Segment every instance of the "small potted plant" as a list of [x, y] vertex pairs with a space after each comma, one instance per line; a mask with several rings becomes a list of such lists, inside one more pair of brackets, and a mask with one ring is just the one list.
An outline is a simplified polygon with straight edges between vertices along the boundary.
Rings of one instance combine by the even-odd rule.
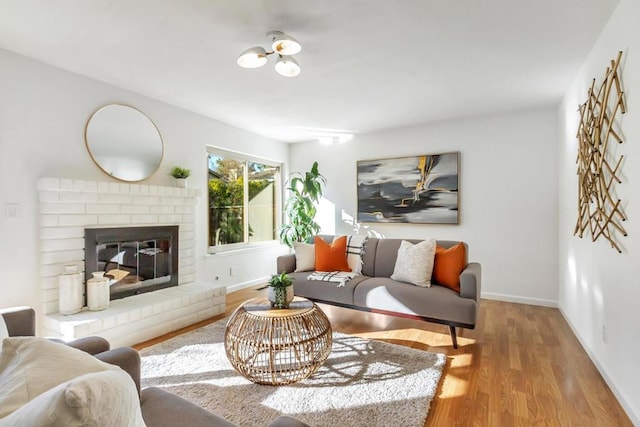
[[178, 187], [183, 188], [187, 188], [187, 179], [191, 173], [190, 169], [184, 168], [177, 166], [171, 169], [170, 175], [175, 178], [177, 183]]
[[273, 275], [268, 282], [269, 289], [268, 298], [274, 308], [283, 309], [288, 308], [290, 303], [293, 299], [294, 295], [291, 277], [284, 272], [280, 274]]

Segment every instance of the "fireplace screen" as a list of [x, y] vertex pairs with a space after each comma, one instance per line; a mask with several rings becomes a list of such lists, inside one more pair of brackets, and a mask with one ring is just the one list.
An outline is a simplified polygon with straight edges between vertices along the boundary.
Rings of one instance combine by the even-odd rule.
[[92, 229], [85, 230], [85, 243], [86, 263], [85, 270], [87, 279], [91, 277], [91, 273], [97, 271], [103, 271], [110, 280], [110, 292], [112, 300], [132, 295], [177, 285], [178, 281], [177, 260], [178, 226], [163, 226], [161, 227], [139, 227]]

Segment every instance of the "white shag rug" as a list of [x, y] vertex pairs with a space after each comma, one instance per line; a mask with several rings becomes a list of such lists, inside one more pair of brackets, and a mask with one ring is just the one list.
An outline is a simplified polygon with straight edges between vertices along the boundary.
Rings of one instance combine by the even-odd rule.
[[184, 397], [240, 426], [266, 426], [280, 414], [292, 415], [315, 427], [328, 426], [332, 427], [353, 425], [423, 427], [447, 358], [443, 355], [338, 333], [334, 333], [332, 351], [324, 365], [311, 378], [286, 386], [255, 385], [237, 373], [227, 360], [223, 342], [226, 318], [142, 350], [142, 387], [156, 386]]

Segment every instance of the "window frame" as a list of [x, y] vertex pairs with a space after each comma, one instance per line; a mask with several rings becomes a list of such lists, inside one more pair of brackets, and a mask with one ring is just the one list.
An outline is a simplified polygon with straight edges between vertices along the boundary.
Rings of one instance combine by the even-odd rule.
[[[243, 169], [243, 207], [246, 212], [243, 221], [243, 228], [244, 242], [232, 243], [216, 246], [209, 246], [209, 240], [211, 233], [209, 220], [207, 220], [207, 253], [211, 254], [249, 250], [254, 250], [261, 247], [279, 245], [278, 232], [282, 223], [283, 213], [282, 209], [283, 205], [283, 176], [284, 163], [279, 161], [267, 158], [215, 146], [207, 145], [206, 155], [207, 169], [207, 217], [208, 219], [212, 208], [209, 203], [209, 155], [212, 154], [217, 156], [231, 158], [237, 161], [245, 162], [245, 166]], [[249, 173], [248, 162], [259, 163], [277, 168], [274, 185], [275, 197], [275, 238], [272, 240], [267, 240], [259, 242], [248, 242], [249, 224], [249, 193], [248, 189], [249, 181]]]

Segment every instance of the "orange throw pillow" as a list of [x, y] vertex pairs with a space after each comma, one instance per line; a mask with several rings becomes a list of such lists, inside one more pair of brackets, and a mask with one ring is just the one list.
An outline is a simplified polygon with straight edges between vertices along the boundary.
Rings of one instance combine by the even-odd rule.
[[316, 236], [314, 240], [315, 246], [315, 271], [339, 271], [352, 272], [348, 265], [346, 251], [347, 239], [346, 235], [335, 239], [330, 245], [320, 237]]
[[460, 280], [459, 276], [466, 266], [466, 250], [465, 245], [461, 242], [448, 249], [438, 246], [436, 248], [434, 267], [432, 275], [433, 280], [439, 284], [447, 287], [457, 292], [460, 292]]

